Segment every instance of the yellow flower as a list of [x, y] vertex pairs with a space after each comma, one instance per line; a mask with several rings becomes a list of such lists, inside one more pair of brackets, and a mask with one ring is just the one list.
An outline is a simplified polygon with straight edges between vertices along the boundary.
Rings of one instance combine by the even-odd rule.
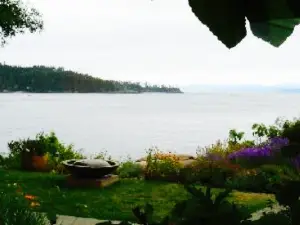
[[30, 206], [33, 207], [39, 206], [41, 205], [37, 202], [31, 202]]

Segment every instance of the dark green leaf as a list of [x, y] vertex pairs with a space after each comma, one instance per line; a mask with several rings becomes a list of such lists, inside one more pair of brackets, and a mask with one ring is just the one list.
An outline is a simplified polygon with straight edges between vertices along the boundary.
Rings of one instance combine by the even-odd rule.
[[145, 210], [145, 214], [147, 221], [147, 222], [151, 223], [152, 222], [152, 218], [154, 210], [152, 206], [153, 205], [147, 204], [146, 203]]
[[250, 23], [250, 26], [253, 34], [257, 37], [262, 39], [267, 42], [276, 47], [278, 47], [286, 41], [289, 36], [293, 33], [294, 29], [295, 26], [299, 24], [299, 20], [297, 19], [289, 19], [291, 20], [286, 19], [288, 20], [282, 20], [272, 21], [257, 23]]
[[142, 213], [140, 207], [137, 207], [132, 210], [133, 212], [133, 213], [138, 220], [141, 224], [147, 224], [147, 219], [145, 213]]
[[211, 198], [212, 196], [211, 192], [211, 188], [209, 187], [207, 187], [206, 190], [206, 194], [205, 194], [207, 198]]
[[226, 189], [228, 190], [222, 191], [224, 192], [219, 193], [215, 199], [215, 200], [214, 202], [216, 206], [217, 204], [217, 206], [221, 204], [223, 200], [225, 200], [228, 196], [229, 198], [229, 196], [232, 191], [233, 190]]
[[193, 12], [201, 22], [207, 26], [213, 34], [217, 36], [219, 40], [225, 44], [229, 48], [235, 47], [246, 35], [244, 4], [242, 0], [189, 0], [189, 4], [191, 7]]
[[246, 0], [246, 16], [249, 21], [252, 32], [256, 37], [260, 38], [274, 46], [278, 47], [285, 42], [288, 37], [293, 33], [295, 26], [299, 24], [299, 20], [295, 18], [295, 16], [289, 5], [287, 0]]
[[172, 211], [172, 216], [175, 217], [181, 216], [184, 212], [186, 208], [187, 203], [186, 199], [185, 201], [178, 202], [175, 206]]

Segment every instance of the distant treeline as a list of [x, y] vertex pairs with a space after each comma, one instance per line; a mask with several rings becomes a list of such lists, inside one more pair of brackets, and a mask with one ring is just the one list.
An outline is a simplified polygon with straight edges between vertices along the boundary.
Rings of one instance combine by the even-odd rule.
[[142, 85], [139, 83], [105, 80], [76, 72], [64, 70], [63, 68], [59, 68], [40, 66], [27, 67], [11, 66], [3, 64], [0, 64], [0, 92], [15, 92], [20, 91], [24, 92], [43, 93], [59, 92], [70, 93], [132, 93], [155, 92], [174, 93], [181, 93], [180, 89], [175, 87], [151, 85]]

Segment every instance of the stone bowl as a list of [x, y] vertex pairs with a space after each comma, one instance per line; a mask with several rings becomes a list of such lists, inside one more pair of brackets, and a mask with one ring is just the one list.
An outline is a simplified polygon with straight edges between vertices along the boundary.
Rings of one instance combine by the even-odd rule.
[[62, 162], [62, 163], [66, 169], [70, 172], [72, 176], [80, 178], [92, 179], [94, 178], [95, 179], [104, 177], [109, 174], [113, 173], [119, 166], [119, 164], [117, 163], [112, 161], [108, 161], [100, 159], [91, 159], [93, 160], [85, 159], [80, 160], [72, 159], [71, 160], [67, 160]]

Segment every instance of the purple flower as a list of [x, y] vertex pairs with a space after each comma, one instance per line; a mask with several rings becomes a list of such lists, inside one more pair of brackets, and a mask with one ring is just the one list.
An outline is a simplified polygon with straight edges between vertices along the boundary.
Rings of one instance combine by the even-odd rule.
[[[274, 162], [278, 159], [278, 155], [280, 159], [280, 149], [285, 146], [289, 144], [289, 142], [287, 138], [276, 137], [271, 139], [270, 139], [265, 143], [261, 145], [242, 149], [236, 152], [232, 153], [228, 156], [230, 160], [237, 160], [241, 162], [242, 161], [246, 162], [248, 164], [258, 164], [263, 163], [261, 164], [267, 163]], [[299, 158], [299, 162], [300, 164], [300, 160]]]

